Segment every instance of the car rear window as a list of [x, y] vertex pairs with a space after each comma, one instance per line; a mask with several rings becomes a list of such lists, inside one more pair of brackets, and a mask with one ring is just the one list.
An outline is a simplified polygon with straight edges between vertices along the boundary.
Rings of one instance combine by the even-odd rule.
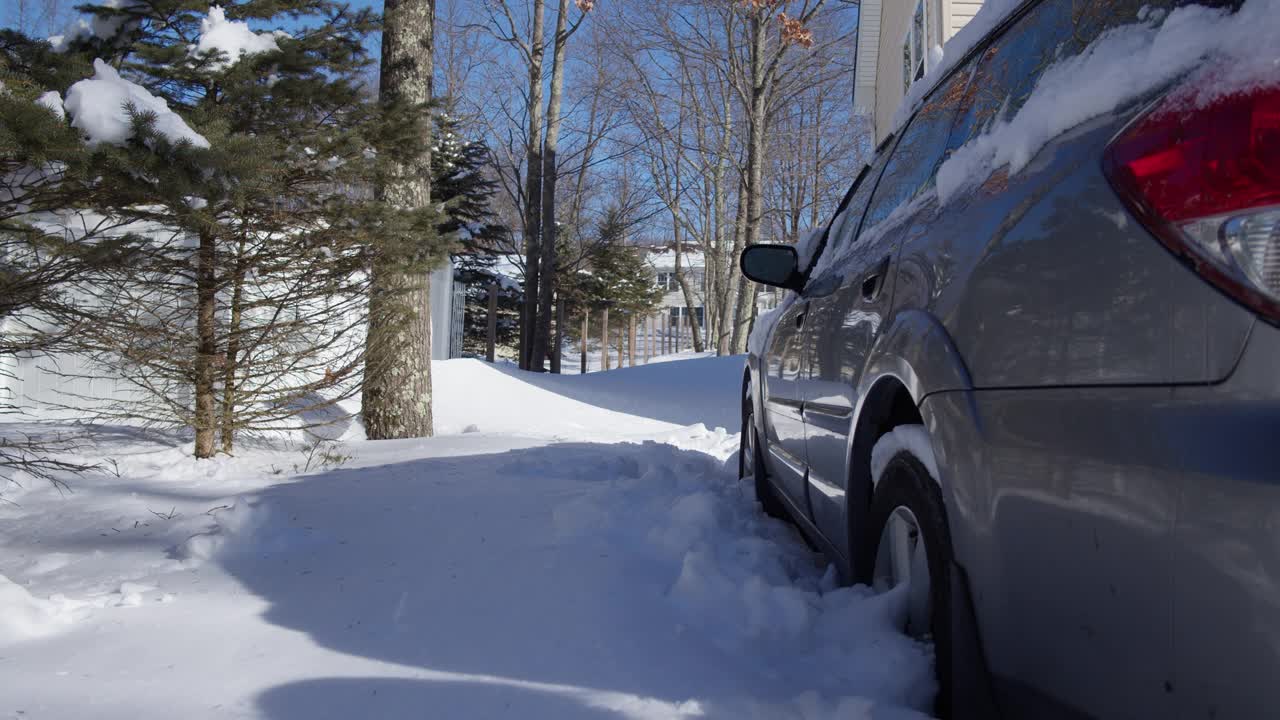
[[1235, 7], [1239, 2], [1168, 0], [1042, 0], [968, 62], [976, 67], [972, 81], [960, 105], [958, 118], [947, 145], [947, 152], [951, 152], [988, 130], [996, 120], [1013, 117], [1028, 99], [1045, 70], [1056, 63], [1079, 54], [1091, 43], [1106, 31], [1120, 26], [1160, 17], [1177, 7], [1190, 4]]
[[900, 205], [911, 200], [931, 187], [936, 178], [936, 172], [947, 146], [949, 131], [966, 89], [969, 73], [963, 69], [952, 75], [931, 93], [910, 121], [897, 144], [876, 190], [862, 226], [867, 229], [881, 222]]

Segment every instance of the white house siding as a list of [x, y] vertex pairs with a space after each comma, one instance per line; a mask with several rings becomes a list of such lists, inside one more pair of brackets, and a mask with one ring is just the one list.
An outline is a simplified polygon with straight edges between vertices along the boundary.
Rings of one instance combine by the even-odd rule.
[[882, 0], [863, 0], [860, 7], [858, 22], [854, 96], [854, 107], [874, 119], [876, 112], [876, 95], [882, 4]]
[[916, 4], [915, 0], [884, 0], [882, 5], [877, 63], [875, 125], [877, 143], [891, 130], [892, 118], [905, 93], [903, 89], [903, 43]]
[[[84, 417], [96, 407], [105, 407], [113, 403], [144, 400], [137, 389], [119, 375], [109, 373], [82, 356], [65, 353], [55, 353], [50, 355], [21, 355], [14, 357], [0, 357], [0, 405], [12, 405], [24, 412], [37, 414], [43, 417]], [[450, 261], [431, 273], [432, 358], [437, 361], [450, 358], [454, 292], [453, 265]], [[346, 352], [359, 350], [351, 345], [327, 349], [322, 355], [331, 355], [331, 364], [336, 367], [346, 363]], [[184, 387], [175, 389], [173, 400], [185, 405], [190, 390]], [[352, 329], [348, 342], [357, 345], [363, 338], [363, 329]], [[302, 383], [315, 378], [280, 378], [284, 382]], [[59, 409], [59, 405], [73, 407], [79, 410]], [[298, 307], [297, 312], [306, 312], [306, 308]]]
[[[874, 132], [877, 143], [890, 131], [893, 117], [905, 94], [903, 72], [903, 48], [918, 0], [864, 0], [859, 20], [858, 63], [855, 79], [855, 107], [869, 111], [874, 121]], [[972, 19], [982, 4], [982, 0], [924, 0], [927, 23], [927, 40], [925, 49], [943, 44]], [[874, 77], [866, 75], [874, 67]], [[874, 33], [863, 31], [874, 26]]]
[[982, 0], [950, 0], [950, 36], [952, 36], [968, 24], [982, 6]]
[[453, 315], [452, 308], [454, 293], [453, 263], [449, 262], [433, 271], [430, 278], [431, 328], [432, 360], [445, 360], [451, 357], [450, 339]]

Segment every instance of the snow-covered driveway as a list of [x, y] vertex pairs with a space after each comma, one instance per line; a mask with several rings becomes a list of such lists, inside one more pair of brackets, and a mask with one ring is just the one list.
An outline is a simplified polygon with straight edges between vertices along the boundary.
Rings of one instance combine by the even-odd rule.
[[4, 495], [19, 504], [0, 507], [0, 717], [7, 718], [609, 718], [914, 718], [931, 693], [928, 650], [891, 630], [886, 601], [860, 588], [836, 588], [823, 564], [788, 527], [763, 517], [736, 476], [736, 433], [706, 428], [736, 424], [740, 358], [679, 361], [589, 376], [531, 377], [468, 360], [437, 363], [439, 437], [426, 441], [344, 442], [351, 459], [337, 468], [294, 474], [302, 455], [267, 448], [200, 465], [150, 440], [105, 436], [99, 445], [119, 458], [119, 473], [81, 478], [68, 498], [40, 486]]

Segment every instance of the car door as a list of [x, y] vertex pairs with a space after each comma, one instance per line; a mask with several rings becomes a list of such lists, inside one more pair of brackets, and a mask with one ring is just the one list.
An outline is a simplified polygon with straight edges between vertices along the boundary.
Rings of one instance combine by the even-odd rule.
[[805, 429], [802, 414], [803, 400], [800, 379], [806, 358], [802, 332], [808, 309], [808, 301], [799, 300], [786, 307], [774, 327], [765, 359], [766, 375], [763, 382], [765, 423], [768, 470], [778, 488], [799, 514], [808, 517], [808, 505], [805, 487], [806, 470]]
[[948, 139], [951, 124], [969, 74], [957, 73], [919, 110], [902, 133], [894, 148], [885, 147], [849, 207], [862, 218], [847, 224], [832, 256], [821, 264], [824, 271], [805, 288], [811, 302], [811, 317], [805, 339], [809, 363], [803, 386], [811, 511], [815, 524], [839, 551], [849, 556], [847, 506], [849, 436], [858, 399], [857, 388], [874, 347], [889, 319], [893, 304], [897, 251], [905, 235], [924, 232], [937, 214], [934, 177]]

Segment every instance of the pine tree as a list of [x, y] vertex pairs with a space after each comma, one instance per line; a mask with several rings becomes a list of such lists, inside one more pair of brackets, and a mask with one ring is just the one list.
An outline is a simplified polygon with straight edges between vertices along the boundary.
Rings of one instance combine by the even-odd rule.
[[461, 136], [460, 124], [443, 110], [436, 114], [432, 161], [432, 196], [442, 209], [442, 219], [437, 225], [437, 234], [454, 242], [455, 280], [466, 286], [466, 311], [464, 315], [463, 350], [473, 354], [483, 354], [487, 346], [488, 287], [494, 282], [499, 282], [497, 341], [498, 346], [512, 345], [517, 338], [520, 298], [520, 288], [494, 271], [500, 241], [511, 232], [499, 220], [491, 204], [498, 185], [484, 174], [489, 155], [489, 147], [481, 140], [464, 140]]
[[608, 208], [596, 232], [597, 240], [593, 244], [584, 267], [571, 274], [563, 274], [560, 279], [560, 294], [576, 309], [575, 314], [579, 321], [571, 324], [569, 335], [574, 334], [584, 311], [594, 316], [607, 306], [614, 318], [629, 315], [642, 316], [653, 312], [661, 301], [663, 291], [655, 284], [652, 271], [646, 262], [642, 249], [627, 243], [627, 232], [630, 224], [618, 208]]
[[[92, 206], [96, 190], [89, 153], [77, 131], [69, 127], [44, 95], [46, 86], [81, 73], [85, 67], [51, 52], [48, 45], [7, 30], [0, 32], [0, 380], [9, 379], [16, 356], [37, 357], [64, 348], [87, 320], [67, 291], [75, 279], [85, 273], [120, 265], [129, 259], [132, 246], [129, 237], [112, 236], [118, 228], [107, 218], [84, 218], [75, 234], [63, 232], [60, 219], [65, 208]], [[57, 458], [56, 454], [69, 448], [62, 438], [24, 436], [20, 438], [0, 437], [0, 486], [22, 472], [59, 483], [62, 472], [82, 470], [86, 467]], [[18, 398], [0, 392], [0, 415], [21, 414]]]
[[[162, 112], [133, 108], [126, 132], [93, 145], [94, 167], [110, 195], [96, 206], [104, 213], [147, 231], [143, 250], [125, 273], [101, 273], [83, 287], [106, 312], [83, 338], [82, 349], [123, 373], [137, 400], [109, 411], [129, 418], [193, 428], [197, 458], [233, 450], [236, 433], [307, 424], [359, 388], [363, 324], [372, 248], [405, 245], [433, 232], [434, 216], [428, 208], [406, 208], [369, 192], [399, 167], [386, 158], [427, 152], [420, 121], [399, 107], [378, 107], [361, 83], [368, 60], [363, 42], [378, 26], [374, 13], [327, 0], [254, 0], [205, 9], [184, 0], [151, 0], [84, 7], [99, 33], [63, 38], [57, 43], [84, 59], [97, 58], [94, 77], [134, 82], [163, 101]], [[60, 87], [71, 113], [73, 88]], [[173, 133], [173, 123], [184, 123], [190, 133]]]

